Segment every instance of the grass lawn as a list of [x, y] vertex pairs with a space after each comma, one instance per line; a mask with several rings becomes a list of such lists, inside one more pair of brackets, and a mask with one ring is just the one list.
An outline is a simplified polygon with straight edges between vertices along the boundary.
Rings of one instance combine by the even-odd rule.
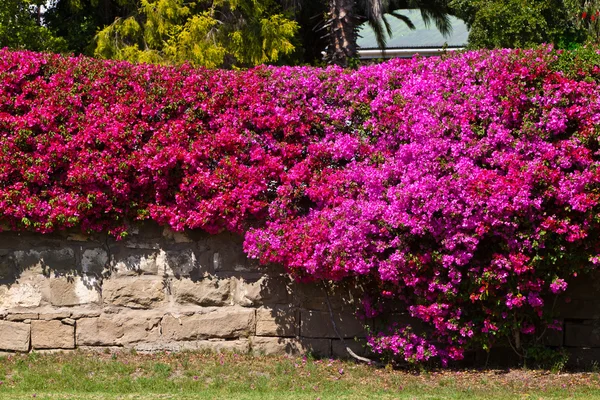
[[596, 372], [556, 374], [543, 371], [513, 370], [501, 371], [432, 371], [419, 373], [377, 368], [351, 362], [230, 354], [190, 353], [139, 355], [126, 353], [106, 354], [76, 352], [65, 354], [41, 354], [16, 355], [0, 359], [0, 399], [250, 399], [476, 399], [561, 399], [576, 398], [587, 399], [600, 398], [600, 374]]

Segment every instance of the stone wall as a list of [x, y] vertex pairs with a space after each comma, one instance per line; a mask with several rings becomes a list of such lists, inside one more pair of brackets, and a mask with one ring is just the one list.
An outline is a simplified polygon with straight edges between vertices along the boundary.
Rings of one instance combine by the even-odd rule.
[[[311, 352], [323, 356], [345, 356], [346, 352], [332, 325], [323, 288], [317, 285], [293, 283], [279, 268], [259, 268], [244, 256], [241, 237], [229, 234], [213, 236], [199, 232], [176, 233], [149, 223], [133, 231], [126, 240], [118, 241], [104, 235], [84, 236], [74, 231], [44, 235], [28, 233], [0, 232], [0, 353], [76, 349], [135, 349], [140, 351], [212, 349], [274, 354]], [[583, 366], [600, 362], [600, 276], [578, 278], [572, 282], [566, 294], [548, 301], [564, 329], [547, 336], [547, 344], [567, 348], [571, 354], [570, 365]], [[364, 323], [354, 317], [356, 294], [339, 289], [330, 300], [338, 330], [357, 354], [364, 353]], [[510, 351], [500, 350], [501, 355], [517, 361]]]
[[578, 277], [570, 281], [567, 292], [548, 303], [548, 307], [553, 307], [553, 313], [562, 324], [562, 332], [553, 334], [550, 344], [564, 347], [570, 352], [569, 364], [580, 367], [599, 366], [600, 362], [600, 272], [589, 276]]
[[[0, 233], [0, 352], [19, 352], [82, 348], [87, 349], [119, 348], [145, 351], [199, 349], [228, 350], [272, 354], [312, 352], [324, 356], [343, 355], [343, 348], [333, 328], [326, 303], [324, 290], [316, 285], [295, 284], [278, 268], [258, 268], [244, 256], [241, 238], [230, 234], [212, 236], [198, 232], [178, 233], [146, 223], [120, 242], [101, 234], [88, 237], [75, 232], [64, 232], [47, 235], [7, 232]], [[364, 338], [364, 325], [353, 316], [352, 295], [338, 293], [331, 301], [339, 329], [356, 351], [361, 352], [363, 347], [354, 338]]]

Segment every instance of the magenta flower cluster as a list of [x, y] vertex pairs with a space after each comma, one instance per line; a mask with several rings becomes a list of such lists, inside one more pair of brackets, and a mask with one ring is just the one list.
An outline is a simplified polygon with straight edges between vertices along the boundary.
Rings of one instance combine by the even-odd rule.
[[264, 263], [281, 263], [297, 280], [356, 280], [369, 289], [364, 313], [370, 318], [403, 303], [410, 316], [427, 330], [391, 324], [388, 330], [373, 333], [368, 342], [376, 352], [392, 354], [413, 361], [461, 359], [469, 346], [491, 346], [499, 337], [535, 336], [547, 319], [549, 328], [558, 328], [547, 313], [547, 298], [565, 291], [570, 277], [599, 263], [600, 135], [600, 86], [590, 75], [575, 79], [554, 68], [558, 54], [547, 48], [527, 51], [481, 51], [440, 58], [397, 60], [358, 69], [265, 67], [235, 72], [129, 64], [4, 50], [0, 52], [0, 221], [8, 227], [46, 232], [74, 226], [121, 235], [131, 220], [151, 219], [176, 230], [202, 229], [212, 233], [228, 230], [245, 234], [245, 252]]

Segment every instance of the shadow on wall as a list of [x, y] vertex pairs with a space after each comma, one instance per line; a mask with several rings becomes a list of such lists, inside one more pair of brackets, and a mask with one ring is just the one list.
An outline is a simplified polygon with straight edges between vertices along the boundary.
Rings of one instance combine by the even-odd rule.
[[[313, 284], [296, 284], [282, 269], [275, 266], [261, 268], [243, 254], [241, 237], [227, 233], [213, 236], [197, 231], [177, 233], [150, 222], [133, 227], [127, 239], [119, 241], [101, 234], [86, 236], [75, 230], [44, 235], [32, 233], [0, 232], [0, 317], [27, 313], [43, 319], [50, 313], [75, 320], [75, 345], [94, 346], [142, 347], [146, 349], [193, 348], [199, 343], [217, 348], [232, 348], [267, 354], [297, 354], [309, 352], [324, 357], [345, 355], [339, 336], [334, 330], [323, 287]], [[359, 355], [363, 353], [364, 324], [354, 316], [356, 295], [352, 296], [348, 288], [338, 287], [338, 293], [331, 293], [331, 304], [338, 331]]]
[[[227, 233], [212, 236], [198, 231], [178, 233], [151, 223], [144, 223], [131, 229], [131, 235], [125, 240], [117, 241], [104, 235], [83, 235], [76, 231], [66, 231], [45, 235], [30, 233], [0, 232], [0, 351], [83, 347], [106, 348], [134, 348], [145, 351], [211, 348], [268, 354], [300, 354], [309, 352], [320, 357], [348, 357], [345, 347], [349, 346], [357, 355], [365, 355], [365, 325], [375, 332], [382, 331], [388, 322], [411, 323], [417, 332], [424, 329], [399, 309], [387, 322], [358, 320], [355, 313], [362, 299], [362, 294], [347, 283], [338, 283], [329, 295], [330, 313], [323, 283], [303, 284], [293, 282], [283, 269], [277, 266], [260, 267], [242, 252], [242, 237]], [[558, 297], [554, 312], [562, 330], [547, 336], [545, 344], [554, 348], [566, 348], [572, 355], [568, 362], [574, 366], [587, 365], [600, 358], [600, 279], [585, 277], [573, 280], [566, 293]], [[508, 347], [499, 342], [489, 360], [497, 365], [515, 364], [518, 359]], [[466, 365], [484, 365], [488, 355], [473, 351]], [[45, 339], [55, 337], [57, 330], [64, 332], [60, 343]]]
[[[71, 306], [92, 301], [99, 301], [102, 272], [108, 261], [107, 256], [99, 265], [98, 260], [91, 262], [83, 257], [82, 249], [77, 240], [67, 240], [67, 237], [76, 238], [71, 235], [43, 235], [25, 232], [0, 232], [0, 309], [21, 308], [29, 308], [49, 304], [56, 306]], [[64, 296], [70, 289], [74, 292], [72, 296]], [[81, 302], [76, 296], [82, 297]]]

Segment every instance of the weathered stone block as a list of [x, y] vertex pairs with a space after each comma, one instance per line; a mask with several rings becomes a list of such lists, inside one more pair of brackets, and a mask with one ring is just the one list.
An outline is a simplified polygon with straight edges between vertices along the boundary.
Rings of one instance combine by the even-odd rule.
[[163, 227], [151, 221], [146, 221], [142, 223], [135, 223], [131, 225], [128, 230], [129, 236], [119, 244], [119, 247], [124, 248], [122, 247], [133, 249], [153, 249], [157, 250], [161, 248], [162, 236]]
[[299, 335], [299, 327], [298, 320], [299, 312], [296, 308], [288, 306], [276, 306], [268, 308], [264, 307], [257, 309], [256, 336], [274, 336], [289, 337]]
[[242, 338], [243, 339], [231, 340], [199, 340], [197, 343], [197, 350], [210, 350], [214, 352], [220, 353], [225, 352], [244, 353], [248, 353], [250, 350], [250, 343], [248, 339]]
[[141, 342], [154, 342], [159, 340], [160, 336], [160, 330], [159, 326], [161, 319], [161, 314], [157, 312], [150, 312], [138, 311], [121, 314], [103, 314], [98, 318], [84, 318], [77, 321], [76, 338], [78, 346], [105, 346], [126, 345]]
[[172, 286], [173, 294], [176, 301], [181, 304], [194, 304], [202, 306], [222, 306], [230, 303], [230, 280], [205, 279], [195, 282], [189, 279], [181, 279], [173, 281]]
[[574, 368], [588, 368], [593, 366], [597, 366], [600, 362], [600, 348], [568, 348], [569, 356], [567, 362], [567, 366]]
[[142, 274], [149, 275], [157, 275], [159, 272], [159, 260], [160, 250], [145, 250], [128, 250], [114, 255], [114, 261], [113, 270], [116, 274], [116, 276], [138, 275]]
[[84, 276], [84, 277], [77, 276], [75, 277], [69, 277], [51, 278], [49, 281], [49, 301], [52, 305], [60, 307], [65, 306], [71, 306], [88, 304], [93, 303], [100, 303], [100, 294], [96, 278]]
[[265, 304], [290, 304], [292, 301], [290, 282], [287, 278], [280, 276], [271, 276], [265, 275], [256, 280], [249, 279], [242, 277], [232, 278], [234, 287], [234, 303], [244, 306], [253, 306]]
[[174, 231], [168, 227], [164, 227], [162, 234], [163, 237], [167, 240], [171, 242], [178, 243], [191, 243], [194, 241], [184, 232], [178, 232]]
[[164, 342], [161, 341], [157, 342], [146, 342], [136, 343], [132, 345], [123, 346], [125, 349], [130, 348], [134, 349], [138, 352], [143, 353], [153, 353], [161, 351], [177, 352], [186, 351], [194, 351], [198, 350], [198, 345], [196, 341], [172, 342]]
[[600, 319], [600, 299], [596, 297], [592, 299], [581, 299], [575, 298], [573, 299], [566, 296], [561, 296], [558, 300], [554, 309], [554, 315], [571, 319]]
[[204, 274], [201, 272], [207, 272], [207, 268], [202, 266], [192, 248], [186, 248], [178, 251], [162, 251], [159, 260], [159, 270], [165, 275], [178, 277], [191, 277], [198, 278]]
[[229, 233], [224, 233], [207, 237], [200, 245], [201, 264], [209, 266], [212, 272], [246, 272], [250, 271], [249, 265], [249, 261], [243, 251], [243, 237]]
[[158, 277], [152, 277], [140, 276], [138, 277], [128, 277], [109, 279], [104, 281], [102, 294], [103, 294], [104, 303], [108, 304], [133, 308], [150, 308], [165, 300], [165, 296], [163, 279]]
[[[301, 335], [305, 337], [316, 338], [338, 338], [333, 326], [329, 313], [318, 311], [301, 311]], [[344, 338], [365, 337], [366, 335], [364, 324], [354, 316], [349, 314], [338, 314], [334, 313], [334, 319], [339, 334]]]
[[[294, 282], [292, 288], [292, 292], [295, 298], [296, 303], [305, 309], [312, 310], [329, 311], [325, 289], [322, 285], [315, 283], [310, 284]], [[357, 308], [355, 307], [352, 294], [347, 290], [341, 288], [337, 288], [329, 293], [329, 304], [334, 312], [352, 312]]]
[[89, 307], [76, 308], [71, 311], [71, 318], [75, 319], [88, 318], [93, 318], [98, 317], [102, 314], [102, 309], [99, 307], [91, 306], [92, 307], [88, 306]]
[[14, 351], [25, 352], [29, 350], [31, 331], [31, 326], [27, 324], [15, 322], [0, 321], [0, 350]]
[[177, 317], [170, 315], [163, 317], [162, 326], [163, 337], [167, 340], [190, 340], [206, 338], [232, 338], [247, 337], [254, 333], [255, 329], [255, 311], [250, 309], [245, 309], [234, 307], [228, 307], [219, 309], [209, 313]]
[[70, 232], [68, 233], [67, 234], [67, 239], [68, 241], [77, 242], [85, 242], [91, 239], [90, 238], [89, 236], [81, 233], [75, 232]]
[[82, 256], [81, 263], [82, 269], [84, 273], [101, 273], [108, 265], [109, 259], [108, 254], [105, 249], [99, 248], [89, 249], [83, 251]]
[[289, 338], [267, 337], [253, 337], [251, 340], [251, 349], [254, 354], [275, 355], [300, 355], [310, 353], [317, 356], [324, 357], [329, 357], [331, 354], [331, 340], [327, 339]]
[[28, 282], [13, 284], [7, 291], [6, 287], [0, 287], [0, 306], [8, 309], [15, 308], [29, 308], [38, 307], [42, 301], [42, 288], [43, 284], [34, 281], [32, 282]]
[[118, 340], [123, 336], [123, 328], [118, 326], [108, 319], [104, 318], [83, 318], [78, 320], [77, 319], [76, 332], [76, 342], [77, 346], [113, 346], [118, 344]]
[[569, 347], [600, 347], [600, 321], [589, 321], [581, 323], [571, 322], [565, 322], [565, 345]]
[[12, 254], [6, 251], [0, 251], [0, 279], [9, 279], [17, 277], [17, 267], [16, 263]]
[[399, 326], [410, 326], [413, 333], [417, 334], [421, 334], [426, 332], [431, 328], [420, 320], [416, 318], [411, 317], [406, 311], [401, 313], [393, 313], [386, 315], [385, 319], [376, 318], [369, 321], [369, 324], [373, 323], [372, 327], [374, 331], [383, 331], [387, 329], [391, 325], [395, 324]]
[[36, 320], [40, 317], [38, 313], [15, 313], [13, 314], [9, 314], [6, 316], [6, 320], [9, 321], [19, 321], [32, 320]]
[[42, 320], [34, 320], [31, 324], [31, 343], [33, 349], [71, 349], [75, 348], [75, 327], [67, 324], [63, 324], [61, 321], [55, 320], [46, 321]]
[[586, 300], [597, 300], [600, 292], [600, 272], [594, 272], [589, 274], [584, 274], [576, 278], [572, 278], [568, 280], [568, 285], [567, 290], [564, 294], [560, 296], [559, 301], [566, 298]]
[[57, 311], [55, 312], [40, 312], [39, 317], [39, 319], [44, 320], [54, 320], [59, 319], [57, 320], [68, 318], [72, 315], [70, 311]]
[[197, 339], [199, 335], [197, 326], [199, 325], [198, 315], [186, 316], [180, 316], [166, 315], [162, 320], [161, 327], [163, 336], [165, 340], [173, 340], [177, 341]]
[[67, 270], [76, 270], [76, 262], [75, 253], [72, 248], [62, 248], [60, 249], [54, 249], [38, 250], [34, 249], [25, 251], [15, 251], [14, 256], [18, 268], [22, 270], [41, 267], [44, 270], [62, 271]]

